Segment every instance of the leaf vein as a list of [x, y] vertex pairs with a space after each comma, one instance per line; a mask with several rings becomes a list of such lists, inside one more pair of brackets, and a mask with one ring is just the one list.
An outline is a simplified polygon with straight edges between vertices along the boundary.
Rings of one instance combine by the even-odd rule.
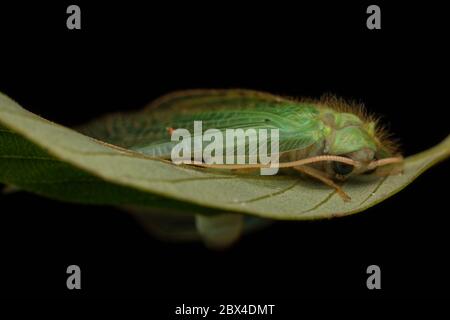
[[313, 211], [319, 208], [331, 199], [331, 197], [335, 195], [338, 192], [335, 190], [329, 194], [322, 200], [318, 203], [309, 209], [308, 209], [304, 211], [300, 212], [300, 215], [305, 214], [309, 212]]
[[0, 155], [0, 159], [11, 159], [30, 160], [40, 160], [47, 161], [60, 162], [64, 162], [62, 161], [54, 158], [37, 156], [29, 156], [11, 155]]
[[237, 202], [238, 203], [249, 203], [254, 202], [265, 199], [280, 195], [290, 190], [296, 186], [299, 182], [301, 180], [297, 180], [289, 186], [279, 191], [271, 193], [261, 196], [246, 200]]
[[379, 182], [371, 193], [361, 202], [360, 202], [359, 206], [361, 206], [372, 197], [376, 193], [386, 180], [389, 177], [387, 176], [383, 178], [382, 178], [380, 182]]

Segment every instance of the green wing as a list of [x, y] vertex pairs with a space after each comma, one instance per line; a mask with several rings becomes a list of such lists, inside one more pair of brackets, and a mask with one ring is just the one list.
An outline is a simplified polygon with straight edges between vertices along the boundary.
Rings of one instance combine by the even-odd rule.
[[319, 113], [316, 105], [300, 103], [270, 94], [254, 91], [253, 90], [197, 90], [181, 91], [166, 95], [156, 100], [143, 110], [138, 112], [112, 114], [95, 121], [79, 129], [83, 133], [98, 139], [126, 148], [137, 150], [148, 155], [169, 158], [173, 146], [179, 142], [171, 142], [168, 128], [185, 128], [193, 134], [194, 129], [193, 125], [194, 121], [202, 121], [203, 131], [214, 128], [223, 132], [227, 129], [239, 128], [246, 129], [250, 128], [259, 129], [279, 129], [280, 141], [279, 149], [280, 153], [307, 148], [324, 138], [324, 124], [318, 119]]

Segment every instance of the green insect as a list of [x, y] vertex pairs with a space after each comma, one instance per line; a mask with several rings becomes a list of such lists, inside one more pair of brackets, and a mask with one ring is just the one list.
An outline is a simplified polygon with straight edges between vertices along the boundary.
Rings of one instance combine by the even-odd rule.
[[[170, 159], [172, 150], [176, 142], [171, 140], [171, 131], [181, 128], [194, 131], [194, 121], [202, 121], [203, 130], [216, 129], [223, 132], [227, 129], [251, 128], [258, 129], [279, 129], [279, 168], [290, 168], [317, 179], [334, 188], [345, 201], [350, 201], [349, 197], [336, 182], [344, 180], [354, 175], [374, 172], [380, 167], [392, 164], [401, 164], [403, 160], [395, 145], [373, 117], [367, 115], [361, 106], [350, 104], [331, 96], [324, 97], [319, 100], [296, 100], [256, 91], [235, 89], [237, 90], [193, 90], [176, 92], [157, 99], [143, 112], [111, 116], [110, 121], [106, 120], [100, 134], [98, 128], [90, 134], [90, 126], [83, 128], [83, 132], [114, 145], [133, 150], [155, 158]], [[216, 164], [196, 163], [201, 167], [238, 170], [256, 169], [266, 166], [262, 164]]]

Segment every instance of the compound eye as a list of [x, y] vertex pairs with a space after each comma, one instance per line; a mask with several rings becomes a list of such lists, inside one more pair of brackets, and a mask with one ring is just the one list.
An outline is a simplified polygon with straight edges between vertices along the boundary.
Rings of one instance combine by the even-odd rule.
[[338, 162], [334, 162], [333, 165], [333, 169], [336, 174], [344, 176], [349, 174], [353, 171], [354, 167], [354, 166], [344, 163]]

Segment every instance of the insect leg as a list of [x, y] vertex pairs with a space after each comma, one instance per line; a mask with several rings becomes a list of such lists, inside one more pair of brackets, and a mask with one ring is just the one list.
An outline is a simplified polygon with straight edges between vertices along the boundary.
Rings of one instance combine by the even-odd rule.
[[295, 170], [301, 172], [319, 180], [331, 187], [334, 188], [341, 198], [346, 202], [350, 201], [351, 199], [342, 189], [341, 187], [336, 184], [332, 180], [327, 177], [321, 172], [320, 171], [310, 167], [306, 166], [297, 166], [292, 168]]

